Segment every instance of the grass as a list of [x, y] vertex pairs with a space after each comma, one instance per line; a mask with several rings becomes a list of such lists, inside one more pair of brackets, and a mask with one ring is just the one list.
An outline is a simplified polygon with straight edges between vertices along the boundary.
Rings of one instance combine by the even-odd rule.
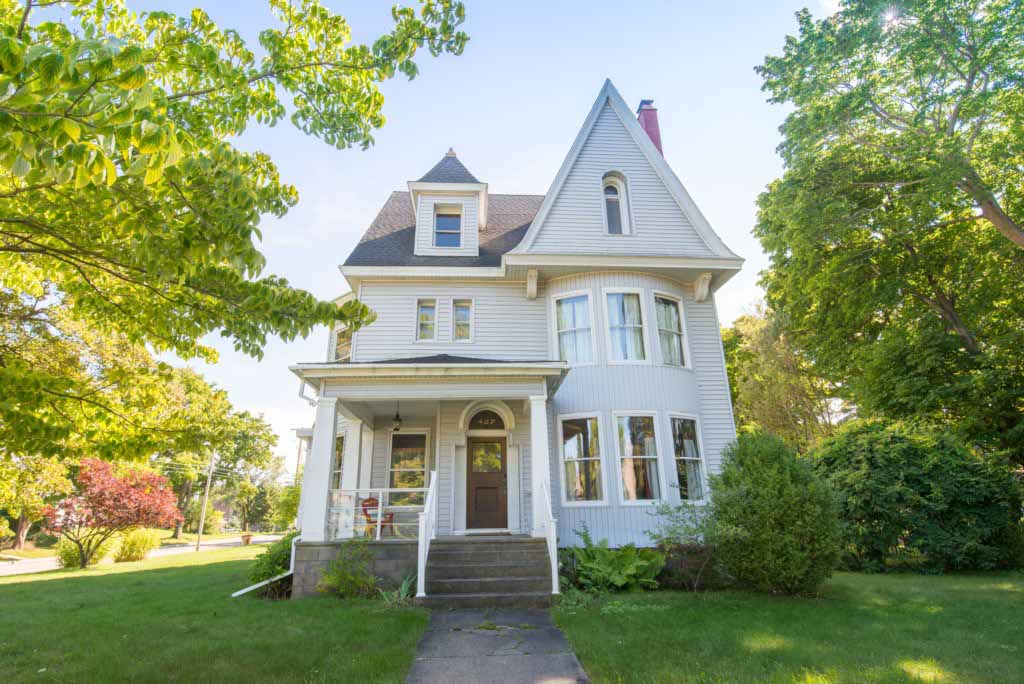
[[833, 578], [820, 599], [782, 598], [736, 592], [693, 593], [661, 592], [606, 597], [585, 608], [556, 608], [555, 616], [594, 683], [807, 684], [1019, 684], [1024, 681], [1024, 575], [957, 576], [865, 575], [842, 573]]
[[9, 549], [0, 550], [0, 556], [11, 556], [24, 559], [42, 558], [56, 555], [55, 545], [43, 547], [37, 547], [31, 542], [26, 542], [23, 549], [19, 550]]
[[294, 601], [267, 601], [248, 596], [232, 600], [228, 594], [249, 584], [246, 573], [260, 547], [237, 547], [92, 568], [0, 578], [0, 612], [5, 628], [0, 634], [0, 682], [248, 682], [401, 682], [412, 660], [415, 647], [427, 624], [426, 611], [411, 608], [387, 609], [378, 601], [345, 602], [328, 597]]
[[[56, 555], [56, 545], [52, 544], [44, 547], [40, 547], [29, 541], [22, 550], [7, 549], [0, 551], [0, 555], [4, 555], [27, 559], [48, 557]], [[186, 546], [195, 544], [197, 534], [183, 532], [179, 539], [172, 538], [173, 529], [155, 529], [160, 535], [160, 546]], [[204, 533], [202, 538], [204, 542], [209, 542], [228, 539], [239, 539], [242, 533], [238, 532]], [[262, 536], [264, 533], [251, 533], [255, 536]], [[282, 534], [280, 533], [265, 533], [268, 534]]]

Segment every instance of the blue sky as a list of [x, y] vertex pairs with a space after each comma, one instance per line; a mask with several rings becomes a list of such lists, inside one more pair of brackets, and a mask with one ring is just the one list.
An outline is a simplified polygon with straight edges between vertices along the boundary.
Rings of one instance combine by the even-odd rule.
[[[796, 31], [795, 12], [806, 5], [818, 15], [834, 9], [832, 0], [680, 2], [650, 0], [628, 2], [468, 1], [465, 29], [472, 39], [462, 57], [420, 58], [421, 76], [410, 82], [400, 78], [384, 85], [386, 123], [371, 150], [334, 150], [283, 122], [274, 128], [252, 128], [241, 137], [240, 146], [270, 153], [285, 180], [297, 186], [301, 202], [281, 220], [269, 217], [262, 223], [267, 269], [326, 300], [347, 291], [338, 269], [390, 192], [425, 173], [451, 145], [472, 172], [497, 193], [545, 193], [606, 77], [611, 79], [634, 108], [641, 98], [653, 98], [658, 109], [666, 158], [726, 244], [747, 260], [744, 270], [719, 292], [718, 303], [723, 325], [752, 307], [760, 296], [756, 278], [767, 262], [752, 234], [756, 197], [782, 169], [775, 151], [784, 110], [766, 102], [753, 67], [780, 50], [785, 36]], [[218, 365], [192, 364], [209, 379], [228, 390], [235, 406], [264, 414], [280, 436], [279, 452], [293, 465], [296, 444], [291, 429], [312, 423], [313, 410], [297, 397], [298, 381], [286, 368], [293, 362], [320, 360], [326, 352], [326, 333], [322, 330], [308, 339], [289, 343], [271, 340], [261, 361], [236, 353], [216, 335], [208, 341], [222, 352]], [[140, 10], [158, 6], [181, 14], [200, 3], [221, 26], [236, 28], [255, 48], [258, 31], [272, 21], [264, 3], [257, 0], [158, 0], [129, 3]], [[388, 29], [390, 2], [324, 2], [349, 19], [356, 41], [369, 41]]]

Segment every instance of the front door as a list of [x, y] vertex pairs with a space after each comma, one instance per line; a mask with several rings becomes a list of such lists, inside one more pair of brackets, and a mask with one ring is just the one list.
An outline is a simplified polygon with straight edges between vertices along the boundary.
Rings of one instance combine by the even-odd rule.
[[508, 527], [507, 510], [507, 472], [506, 441], [505, 437], [495, 438], [478, 438], [468, 439], [467, 496], [467, 527], [479, 529], [502, 529]]

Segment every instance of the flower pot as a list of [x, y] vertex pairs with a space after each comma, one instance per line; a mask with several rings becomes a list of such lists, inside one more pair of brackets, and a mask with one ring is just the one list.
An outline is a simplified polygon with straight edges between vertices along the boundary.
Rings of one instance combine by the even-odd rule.
[[242, 544], [245, 545], [250, 545], [252, 538], [253, 534], [242, 534], [241, 536]]

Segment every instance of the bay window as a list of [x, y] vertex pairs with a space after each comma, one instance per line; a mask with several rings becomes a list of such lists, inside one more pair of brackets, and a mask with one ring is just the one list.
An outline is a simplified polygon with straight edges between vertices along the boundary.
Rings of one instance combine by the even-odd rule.
[[564, 499], [566, 503], [587, 502], [599, 502], [603, 500], [603, 493], [601, 475], [601, 452], [598, 416], [563, 418], [561, 422], [561, 449], [563, 465], [564, 489]]
[[606, 295], [607, 312], [608, 316], [610, 357], [613, 361], [642, 361], [646, 359], [643, 329], [643, 318], [640, 294], [633, 292], [613, 292]]
[[616, 425], [620, 465], [622, 499], [627, 502], [654, 501], [661, 498], [657, 459], [658, 455], [654, 416], [616, 416]]
[[556, 332], [559, 351], [559, 358], [572, 364], [579, 363], [587, 363], [593, 361], [589, 296], [585, 294], [563, 297], [556, 300]]
[[702, 478], [702, 461], [698, 441], [696, 421], [690, 418], [672, 417], [671, 422], [674, 455], [680, 496], [682, 500], [697, 501], [703, 499]]
[[660, 345], [663, 363], [667, 365], [681, 366], [685, 365], [683, 341], [682, 321], [679, 302], [673, 299], [662, 296], [655, 296], [655, 306]]

